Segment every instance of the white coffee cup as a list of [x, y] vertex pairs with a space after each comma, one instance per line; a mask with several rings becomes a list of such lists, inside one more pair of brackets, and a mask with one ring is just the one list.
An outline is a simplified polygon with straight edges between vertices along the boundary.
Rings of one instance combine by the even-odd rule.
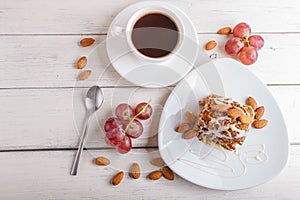
[[[172, 11], [172, 10], [165, 7], [162, 7], [158, 5], [154, 5], [156, 6], [151, 6], [140, 9], [133, 13], [130, 17], [125, 27], [116, 26], [112, 27], [112, 32], [114, 32], [114, 35], [122, 33], [125, 33], [125, 36], [129, 47], [129, 51], [133, 52], [136, 56], [149, 62], [162, 62], [172, 58], [176, 54], [178, 50], [181, 46], [183, 41], [184, 30], [182, 22], [176, 13]], [[132, 34], [134, 26], [138, 20], [147, 15], [149, 14], [159, 14], [163, 15], [171, 20], [176, 25], [178, 34], [177, 42], [174, 48], [167, 54], [163, 56], [159, 57], [153, 57], [146, 55], [145, 55], [138, 50], [135, 45], [132, 39]], [[149, 31], [151, 31], [151, 27], [144, 29], [144, 31], [148, 31], [148, 29], [149, 28]], [[168, 30], [171, 31], [175, 31], [173, 30]], [[159, 27], [155, 27], [153, 28], [157, 28]], [[147, 38], [144, 39], [147, 40]]]

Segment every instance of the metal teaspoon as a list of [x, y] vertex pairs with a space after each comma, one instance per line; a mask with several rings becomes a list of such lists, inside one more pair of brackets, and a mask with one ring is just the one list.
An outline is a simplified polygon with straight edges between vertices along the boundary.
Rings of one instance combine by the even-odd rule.
[[79, 162], [83, 148], [84, 143], [88, 128], [89, 122], [91, 115], [95, 113], [101, 106], [103, 102], [104, 98], [104, 96], [102, 90], [99, 86], [95, 85], [90, 88], [89, 89], [86, 95], [85, 102], [87, 110], [87, 115], [83, 132], [79, 145], [76, 155], [73, 165], [72, 169], [71, 174], [72, 175], [76, 176]]

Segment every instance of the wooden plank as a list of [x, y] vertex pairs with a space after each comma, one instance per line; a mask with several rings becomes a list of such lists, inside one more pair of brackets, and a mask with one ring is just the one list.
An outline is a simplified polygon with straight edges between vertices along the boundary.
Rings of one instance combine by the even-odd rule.
[[[0, 34], [79, 34], [106, 33], [109, 25], [115, 16], [123, 9], [138, 0], [120, 1], [103, 0], [100, 2], [96, 0], [91, 0], [87, 2], [79, 0], [75, 1], [71, 0], [63, 1], [55, 0], [41, 3], [40, 1], [36, 0], [19, 1], [15, 0], [1, 2], [0, 9]], [[251, 24], [254, 31], [267, 32], [300, 32], [299, 25], [300, 21], [299, 15], [300, 9], [297, 0], [286, 0], [283, 5], [281, 0], [273, 0], [273, 2], [240, 0], [238, 4], [228, 0], [204, 1], [190, 0], [186, 1], [180, 0], [171, 1], [167, 1], [181, 8], [191, 19], [197, 28], [198, 32], [205, 33], [210, 32], [215, 33], [221, 26], [232, 26], [242, 20]]]
[[[0, 66], [1, 70], [0, 79], [0, 88], [49, 87], [66, 87], [83, 86], [87, 87], [97, 82], [101, 86], [132, 85], [121, 78], [119, 74], [112, 67], [107, 57], [106, 50], [103, 45], [100, 45], [99, 52], [93, 51], [95, 47], [83, 48], [78, 47], [78, 43], [83, 36], [37, 36], [33, 37], [27, 36], [0, 36], [0, 43], [6, 47], [0, 49]], [[259, 51], [259, 59], [250, 69], [263, 80], [269, 84], [300, 84], [300, 67], [297, 67], [297, 63], [300, 63], [300, 56], [295, 56], [293, 52], [297, 52], [300, 47], [300, 34], [282, 34], [274, 35], [266, 34], [262, 36], [266, 39], [265, 47]], [[223, 49], [227, 37], [222, 35], [210, 34], [199, 34], [199, 40], [201, 49], [208, 40], [215, 39], [218, 43], [217, 49], [200, 53], [196, 66], [208, 61], [211, 54], [216, 52], [218, 58], [227, 57]], [[99, 62], [89, 63], [86, 68], [93, 71], [91, 76], [88, 80], [81, 82], [77, 82], [77, 76], [80, 71], [74, 67], [77, 60], [81, 55], [90, 55], [99, 57]], [[98, 44], [104, 41], [106, 36], [95, 36]]]
[[[85, 110], [83, 102], [83, 97], [86, 93], [86, 89], [76, 88], [78, 89], [18, 89], [0, 90], [0, 111], [1, 131], [0, 150], [15, 149], [62, 148], [73, 148], [77, 146], [78, 141], [84, 118]], [[141, 138], [134, 140], [134, 146], [144, 147], [157, 145], [157, 130], [161, 111], [168, 96], [172, 88], [154, 89], [148, 89], [134, 87], [130, 88], [104, 88], [105, 100], [101, 110], [97, 112], [96, 117], [92, 119], [86, 144], [87, 147], [108, 147], [103, 140], [104, 132], [102, 128], [104, 123], [107, 118], [113, 115], [114, 109], [119, 103], [127, 102], [135, 106], [138, 102], [147, 101], [151, 96], [154, 113], [152, 120], [143, 122], [145, 130]], [[300, 129], [297, 122], [297, 115], [300, 111], [300, 86], [272, 86], [270, 88], [282, 109], [283, 114], [286, 120], [291, 142], [300, 142]]]
[[[27, 152], [0, 152], [0, 160], [1, 166], [0, 175], [1, 179], [0, 196], [1, 199], [101, 199], [185, 199], [213, 199], [231, 200], [244, 199], [295, 199], [299, 196], [300, 178], [300, 173], [298, 173], [300, 165], [300, 146], [294, 144], [291, 148], [290, 158], [287, 166], [281, 174], [269, 182], [259, 186], [241, 191], [219, 191], [207, 189], [193, 184], [175, 175], [175, 181], [169, 181], [163, 178], [157, 181], [152, 181], [145, 179], [150, 170], [158, 169], [148, 163], [150, 159], [155, 157], [159, 154], [156, 149], [146, 149], [134, 150], [129, 154], [125, 155], [121, 155], [112, 150], [90, 151], [84, 151], [81, 161], [78, 176], [74, 177], [69, 175], [75, 151], [49, 151]], [[137, 162], [141, 165], [142, 173], [141, 178], [136, 180], [129, 178], [127, 172], [132, 162]], [[118, 187], [113, 187], [110, 183], [111, 177], [120, 170], [124, 170], [126, 174], [124, 179]], [[97, 166], [91, 161], [98, 156], [107, 156], [111, 161], [111, 166], [103, 167]]]
[[[0, 142], [0, 150], [9, 149], [52, 148], [63, 148], [76, 147], [80, 136], [85, 117], [85, 108], [83, 100], [87, 90], [85, 89], [47, 89], [37, 89], [21, 90], [18, 89], [14, 90], [0, 90], [0, 105], [6, 105], [0, 107], [1, 130], [2, 134]], [[138, 140], [134, 140], [134, 146], [157, 146], [157, 128], [162, 107], [170, 91], [168, 88], [158, 89], [147, 89], [132, 87], [134, 88], [108, 88], [103, 90], [105, 97], [103, 105], [91, 121], [86, 143], [86, 147], [109, 147], [104, 141], [104, 133], [103, 126], [106, 119], [112, 116], [115, 108], [119, 103], [128, 103], [135, 105], [142, 101], [147, 101], [152, 97], [153, 115], [152, 119], [144, 122], [144, 133]]]

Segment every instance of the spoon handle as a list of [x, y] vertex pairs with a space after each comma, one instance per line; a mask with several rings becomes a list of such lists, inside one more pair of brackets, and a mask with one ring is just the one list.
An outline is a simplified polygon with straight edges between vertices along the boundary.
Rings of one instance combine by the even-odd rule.
[[87, 134], [87, 133], [90, 117], [92, 115], [88, 114], [85, 124], [83, 132], [79, 145], [76, 155], [75, 160], [74, 158], [73, 166], [71, 171], [71, 175], [77, 176], [75, 175], [77, 175], [77, 171], [80, 159], [82, 153], [85, 140], [85, 138]]

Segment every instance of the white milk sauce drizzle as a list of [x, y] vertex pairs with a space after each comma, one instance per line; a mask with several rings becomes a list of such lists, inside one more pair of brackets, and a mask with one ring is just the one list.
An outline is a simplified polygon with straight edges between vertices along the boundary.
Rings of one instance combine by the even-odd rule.
[[[230, 178], [234, 178], [242, 176], [247, 173], [247, 165], [257, 165], [262, 164], [268, 161], [268, 156], [265, 151], [265, 144], [255, 144], [251, 145], [244, 146], [235, 151], [231, 156], [228, 155], [229, 151], [226, 150], [222, 147], [218, 145], [205, 155], [199, 150], [190, 148], [189, 152], [198, 158], [199, 160], [206, 161], [205, 164], [197, 162], [197, 160], [193, 160], [182, 158], [178, 158], [177, 160], [188, 165], [201, 170], [202, 171], [209, 174], [221, 177]], [[234, 155], [236, 155], [238, 159], [239, 163], [243, 168], [238, 171], [230, 164]], [[214, 149], [218, 151], [219, 155], [213, 153]]]

